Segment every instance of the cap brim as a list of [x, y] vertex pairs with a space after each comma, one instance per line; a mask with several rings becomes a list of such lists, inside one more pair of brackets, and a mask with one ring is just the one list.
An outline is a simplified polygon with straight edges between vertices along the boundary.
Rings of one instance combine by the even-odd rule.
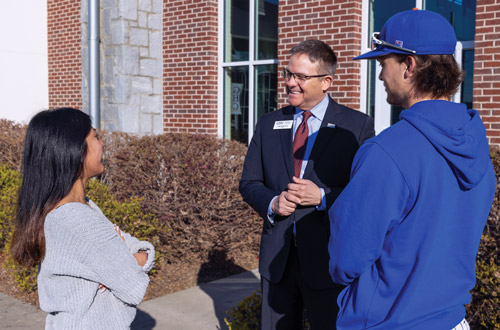
[[392, 52], [392, 51], [386, 48], [379, 48], [381, 49], [376, 49], [374, 50], [353, 58], [353, 60], [368, 59], [377, 58], [377, 57], [386, 55]]
[[354, 60], [365, 59], [371, 59], [387, 55], [391, 53], [401, 54], [412, 55], [417, 55], [411, 53], [399, 50], [386, 47], [379, 47], [379, 48], [356, 57], [352, 59]]

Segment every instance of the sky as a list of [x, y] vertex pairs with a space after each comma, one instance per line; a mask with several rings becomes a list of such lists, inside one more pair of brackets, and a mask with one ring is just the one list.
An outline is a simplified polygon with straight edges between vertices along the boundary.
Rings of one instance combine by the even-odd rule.
[[47, 53], [47, 16], [46, 1], [34, 0], [17, 0], [13, 1], [0, 1], [0, 117], [26, 124], [35, 113], [48, 107], [48, 76]]

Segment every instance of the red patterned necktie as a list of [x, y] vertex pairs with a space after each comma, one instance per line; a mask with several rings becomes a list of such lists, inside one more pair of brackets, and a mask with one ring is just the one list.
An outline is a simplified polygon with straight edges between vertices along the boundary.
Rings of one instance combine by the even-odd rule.
[[310, 111], [304, 111], [302, 115], [303, 119], [296, 131], [294, 140], [293, 141], [294, 168], [296, 177], [300, 179], [300, 173], [307, 143], [308, 136], [309, 132], [307, 122], [309, 118], [312, 114]]

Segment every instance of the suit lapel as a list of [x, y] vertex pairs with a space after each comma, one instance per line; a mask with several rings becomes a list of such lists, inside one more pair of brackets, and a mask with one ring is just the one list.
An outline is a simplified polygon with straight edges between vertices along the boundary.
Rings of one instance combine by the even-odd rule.
[[[292, 148], [292, 142], [293, 126], [289, 129], [284, 129], [280, 130], [280, 135], [283, 157], [285, 161], [286, 167], [290, 180], [291, 181], [294, 174], [294, 166]], [[283, 115], [284, 115], [282, 120], [293, 120], [295, 109], [292, 105], [283, 109]]]
[[342, 116], [341, 111], [337, 106], [337, 104], [329, 97], [329, 103], [315, 141], [304, 173], [304, 178], [308, 178], [310, 174], [314, 167], [314, 162], [319, 160], [326, 147], [330, 142], [336, 131], [336, 127], [329, 127], [330, 124], [338, 125], [340, 120]]

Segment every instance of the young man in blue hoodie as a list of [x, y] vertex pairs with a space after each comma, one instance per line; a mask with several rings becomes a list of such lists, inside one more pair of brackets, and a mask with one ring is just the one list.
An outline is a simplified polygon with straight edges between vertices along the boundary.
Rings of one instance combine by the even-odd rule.
[[456, 44], [456, 37], [452, 26], [439, 14], [428, 11], [406, 11], [395, 15], [386, 22], [380, 33], [373, 36], [374, 50], [355, 59], [376, 58], [382, 67], [379, 78], [385, 83], [388, 103], [405, 107], [401, 115], [401, 121], [365, 143], [356, 154], [351, 171], [351, 181], [330, 209], [329, 271], [334, 281], [347, 286], [338, 297], [339, 311], [336, 329], [468, 329], [464, 305], [470, 302], [470, 291], [475, 285], [475, 260], [481, 236], [495, 193], [496, 181], [490, 158], [484, 126], [476, 110], [468, 110], [464, 104], [451, 103], [450, 99], [461, 83], [463, 74], [453, 57]]

